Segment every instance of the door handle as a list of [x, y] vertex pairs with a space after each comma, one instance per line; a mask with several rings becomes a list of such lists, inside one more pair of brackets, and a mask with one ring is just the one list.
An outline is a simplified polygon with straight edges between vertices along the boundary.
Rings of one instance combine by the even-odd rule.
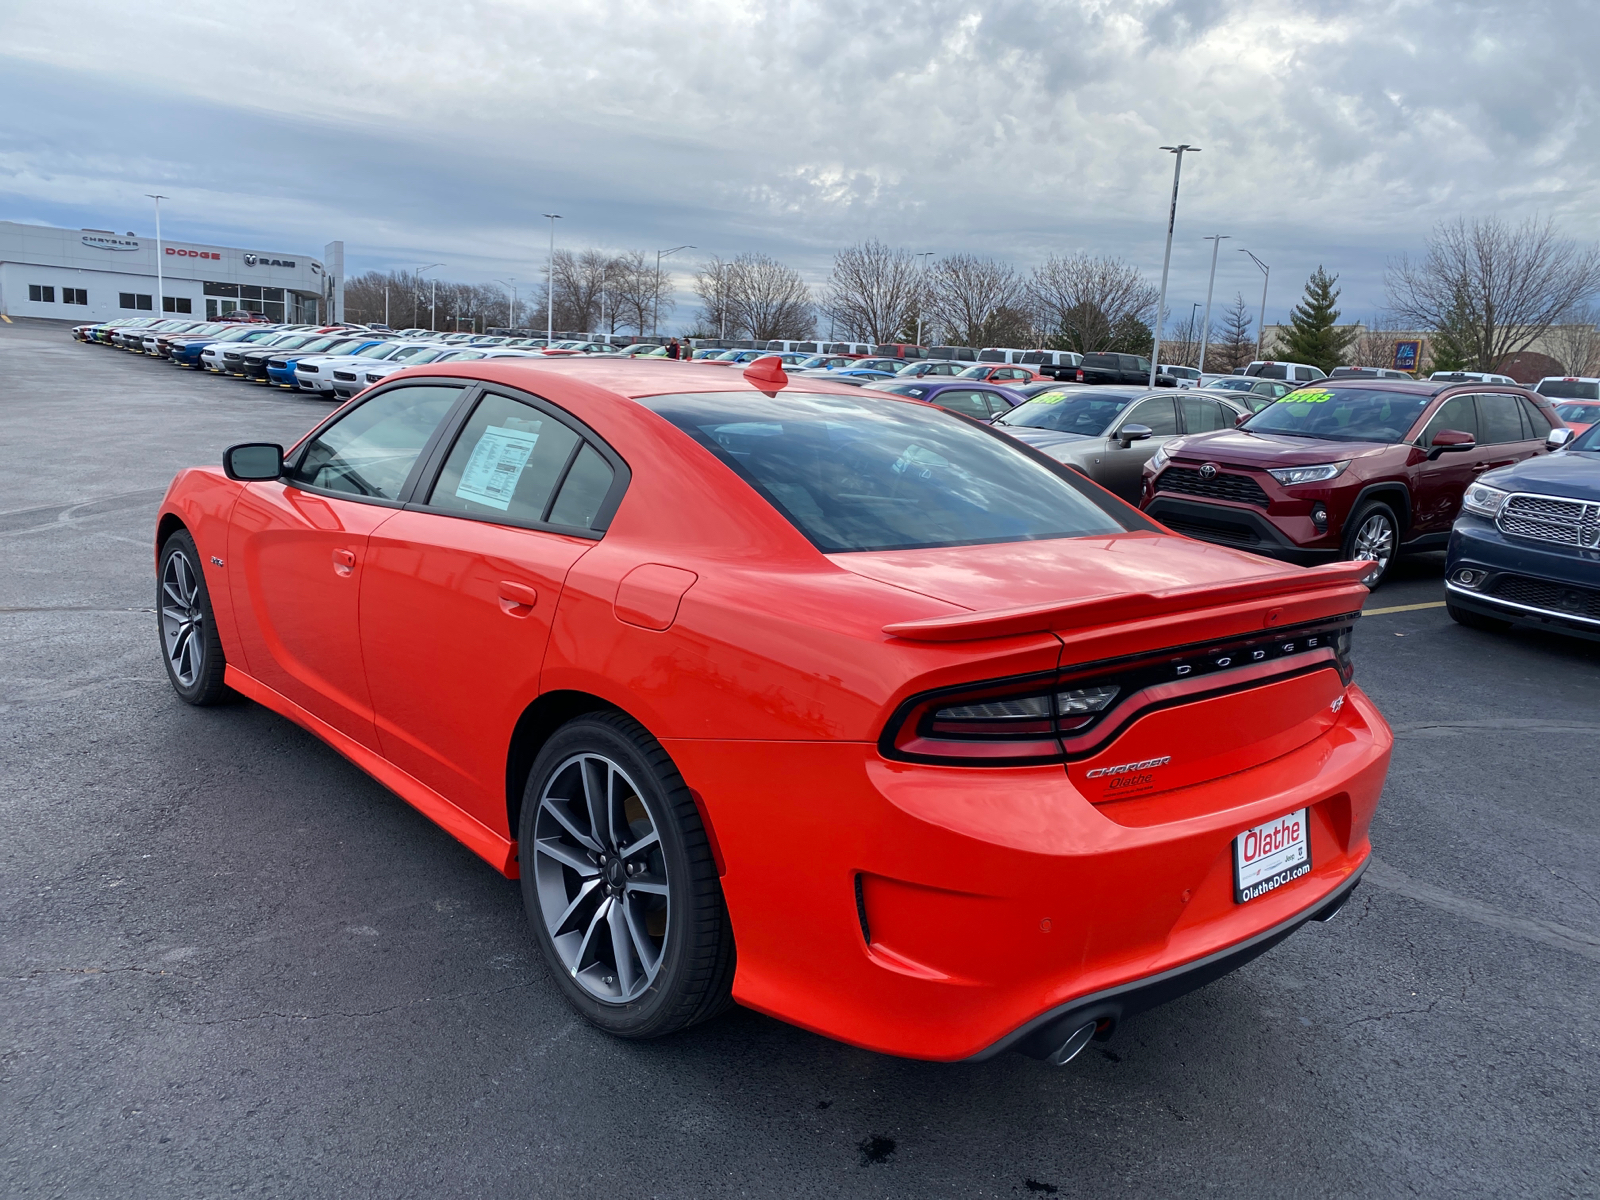
[[537, 601], [537, 592], [534, 588], [508, 581], [501, 581], [498, 585], [498, 597], [500, 606], [508, 615], [519, 618], [527, 617], [535, 608]]
[[351, 575], [356, 561], [356, 557], [353, 551], [342, 549], [333, 549], [332, 554], [332, 561], [335, 572], [342, 577]]

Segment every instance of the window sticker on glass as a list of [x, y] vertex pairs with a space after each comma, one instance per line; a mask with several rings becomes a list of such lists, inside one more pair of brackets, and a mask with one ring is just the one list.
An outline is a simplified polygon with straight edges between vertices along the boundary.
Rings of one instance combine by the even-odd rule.
[[1293, 403], [1326, 403], [1334, 398], [1334, 393], [1327, 390], [1319, 390], [1305, 389], [1287, 394], [1283, 399]]
[[502, 511], [507, 510], [522, 474], [538, 440], [538, 433], [522, 431], [501, 426], [488, 426], [479, 439], [470, 457], [455, 493], [457, 498], [486, 505]]

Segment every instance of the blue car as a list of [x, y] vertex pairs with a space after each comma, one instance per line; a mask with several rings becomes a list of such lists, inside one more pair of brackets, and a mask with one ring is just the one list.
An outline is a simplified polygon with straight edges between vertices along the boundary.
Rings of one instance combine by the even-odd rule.
[[[1456, 622], [1474, 628], [1501, 632], [1518, 623], [1600, 640], [1600, 424], [1596, 424], [1555, 454], [1538, 456], [1486, 473], [1467, 486], [1448, 544], [1446, 571], [1447, 611]], [[1556, 446], [1568, 430], [1556, 429], [1549, 435]]]
[[304, 348], [271, 357], [267, 362], [266, 373], [268, 383], [292, 389], [297, 387], [295, 372], [296, 365], [301, 357], [328, 357], [353, 355], [366, 348], [393, 339], [381, 338], [361, 338], [357, 337], [315, 351]]
[[1002, 387], [977, 381], [954, 378], [924, 377], [912, 379], [898, 378], [865, 385], [870, 389], [916, 398], [986, 423], [1024, 401], [1023, 397]]

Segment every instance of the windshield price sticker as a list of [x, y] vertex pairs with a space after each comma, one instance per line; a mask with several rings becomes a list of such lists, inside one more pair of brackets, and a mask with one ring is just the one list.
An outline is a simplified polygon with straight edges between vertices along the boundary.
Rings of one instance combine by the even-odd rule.
[[484, 431], [473, 450], [455, 493], [457, 498], [488, 506], [503, 512], [507, 511], [521, 476], [538, 440], [538, 434], [497, 426], [489, 426]]
[[1234, 839], [1235, 903], [1245, 903], [1306, 875], [1311, 869], [1309, 846], [1309, 809], [1301, 809], [1243, 832]]
[[1302, 403], [1324, 403], [1334, 398], [1334, 393], [1327, 390], [1302, 390], [1289, 392], [1281, 398], [1283, 402]]

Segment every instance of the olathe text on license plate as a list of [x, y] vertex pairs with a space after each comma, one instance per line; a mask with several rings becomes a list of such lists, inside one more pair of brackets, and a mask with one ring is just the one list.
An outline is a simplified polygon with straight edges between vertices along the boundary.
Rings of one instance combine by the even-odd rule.
[[1243, 903], [1265, 894], [1308, 873], [1311, 869], [1309, 846], [1309, 809], [1301, 809], [1245, 831], [1234, 838], [1235, 902]]

